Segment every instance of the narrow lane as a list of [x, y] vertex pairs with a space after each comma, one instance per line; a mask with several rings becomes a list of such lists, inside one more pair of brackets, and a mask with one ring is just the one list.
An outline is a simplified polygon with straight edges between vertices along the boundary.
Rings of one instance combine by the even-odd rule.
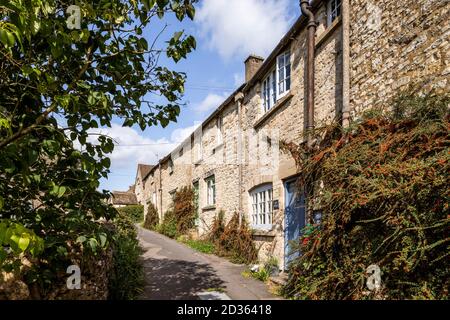
[[160, 234], [138, 227], [138, 236], [144, 251], [143, 258], [145, 277], [145, 288], [141, 299], [199, 299], [197, 293], [212, 291], [223, 291], [230, 299], [252, 300], [280, 299], [269, 293], [265, 284], [257, 280], [244, 278], [241, 274], [247, 267], [234, 264], [225, 259], [212, 255], [203, 254]]

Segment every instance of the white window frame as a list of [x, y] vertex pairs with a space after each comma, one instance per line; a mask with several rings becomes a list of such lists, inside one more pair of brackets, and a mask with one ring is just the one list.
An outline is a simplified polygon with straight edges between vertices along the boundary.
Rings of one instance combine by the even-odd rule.
[[276, 86], [277, 82], [276, 77], [276, 70], [272, 69], [265, 78], [262, 83], [261, 91], [262, 95], [263, 109], [264, 113], [268, 111], [275, 105], [277, 100], [276, 91]]
[[291, 60], [290, 50], [288, 50], [283, 53], [277, 57], [277, 100], [283, 97], [290, 91], [291, 83], [291, 63], [290, 58]]
[[272, 184], [266, 184], [252, 190], [250, 193], [251, 213], [251, 224], [254, 229], [260, 229], [271, 230], [273, 223], [273, 189]]
[[216, 204], [216, 193], [215, 176], [213, 175], [206, 178], [205, 177], [207, 195], [206, 199], [207, 201], [206, 205], [208, 206], [212, 206]]
[[276, 104], [278, 100], [282, 98], [290, 91], [291, 87], [291, 79], [292, 75], [291, 58], [290, 50], [287, 50], [281, 54], [277, 56], [275, 65], [266, 76], [263, 80], [261, 84], [261, 92], [262, 106], [263, 114], [267, 112]]
[[327, 4], [327, 25], [330, 26], [341, 14], [341, 5], [342, 1], [340, 0], [329, 0]]

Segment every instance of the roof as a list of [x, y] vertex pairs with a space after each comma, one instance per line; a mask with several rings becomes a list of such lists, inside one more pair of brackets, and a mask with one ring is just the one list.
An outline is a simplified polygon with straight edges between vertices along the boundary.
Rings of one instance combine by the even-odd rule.
[[114, 205], [134, 205], [138, 204], [136, 196], [134, 193], [128, 192], [114, 191], [112, 192], [111, 203]]
[[138, 164], [137, 173], [137, 175], [138, 173], [143, 181], [147, 176], [151, 170], [154, 166], [152, 165], [142, 164]]

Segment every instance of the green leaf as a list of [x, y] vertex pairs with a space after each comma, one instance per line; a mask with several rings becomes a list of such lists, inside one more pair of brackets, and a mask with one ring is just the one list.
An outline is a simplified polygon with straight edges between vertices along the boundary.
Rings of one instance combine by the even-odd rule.
[[100, 241], [100, 245], [101, 247], [105, 247], [105, 246], [107, 242], [107, 238], [105, 234], [100, 234], [99, 237]]
[[0, 197], [0, 211], [1, 211], [4, 205], [4, 199], [1, 195]]
[[186, 12], [188, 16], [191, 20], [193, 20], [195, 16], [195, 9], [193, 5], [192, 4], [188, 4], [186, 10]]
[[175, 41], [178, 41], [183, 34], [184, 32], [182, 31], [178, 31], [180, 32], [175, 32], [173, 38]]
[[66, 187], [62, 186], [60, 188], [59, 186], [58, 194], [57, 194], [59, 198], [63, 196], [64, 195], [66, 191]]
[[30, 239], [26, 237], [22, 237], [19, 239], [18, 246], [23, 252], [28, 248], [28, 247], [30, 243]]
[[88, 239], [84, 236], [79, 236], [76, 240], [77, 243], [83, 243]]

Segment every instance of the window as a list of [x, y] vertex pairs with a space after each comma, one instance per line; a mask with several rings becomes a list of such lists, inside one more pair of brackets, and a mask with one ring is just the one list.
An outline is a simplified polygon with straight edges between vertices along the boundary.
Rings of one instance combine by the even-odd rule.
[[170, 158], [168, 166], [169, 175], [170, 174], [174, 173], [173, 172], [173, 162]]
[[277, 62], [278, 78], [278, 99], [285, 95], [290, 89], [291, 79], [290, 52], [286, 52], [284, 53], [278, 57]]
[[327, 11], [328, 21], [328, 25], [330, 25], [340, 16], [341, 12], [341, 0], [331, 0], [328, 2]]
[[213, 176], [206, 178], [205, 181], [207, 185], [207, 205], [215, 205], [216, 201], [216, 196], [215, 181], [215, 177]]
[[276, 102], [276, 74], [275, 70], [271, 72], [270, 72], [266, 79], [263, 82], [263, 86], [262, 90], [263, 94], [263, 100], [264, 112], [266, 112], [271, 109]]
[[273, 192], [272, 185], [267, 185], [257, 188], [250, 193], [252, 206], [252, 217], [251, 215], [252, 226], [256, 228], [271, 228], [273, 219], [272, 210], [272, 198]]
[[268, 111], [274, 106], [278, 99], [282, 98], [290, 90], [291, 82], [291, 72], [290, 53], [291, 52], [287, 51], [277, 57], [275, 69], [270, 72], [263, 81], [261, 90], [262, 94], [263, 108], [264, 112]]
[[218, 145], [222, 144], [223, 140], [223, 131], [222, 133], [223, 120], [221, 116], [220, 115], [217, 119], [216, 128], [217, 126], [217, 145]]

